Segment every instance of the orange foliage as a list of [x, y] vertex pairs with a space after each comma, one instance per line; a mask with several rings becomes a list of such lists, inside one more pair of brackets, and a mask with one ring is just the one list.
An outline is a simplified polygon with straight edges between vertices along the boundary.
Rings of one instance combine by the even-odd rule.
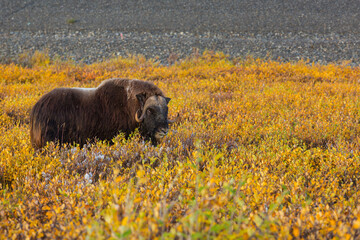
[[[39, 54], [31, 58], [31, 64], [27, 67], [12, 64], [0, 66], [0, 238], [25, 239], [51, 238], [132, 239], [179, 239], [298, 238], [332, 238], [347, 239], [360, 237], [359, 179], [360, 159], [359, 149], [360, 93], [360, 68], [343, 65], [311, 65], [305, 62], [283, 63], [258, 59], [230, 60], [221, 53], [208, 53], [167, 66], [160, 65], [142, 57], [118, 58], [90, 65], [76, 64], [70, 62], [52, 61]], [[102, 80], [113, 77], [137, 78], [155, 82], [170, 98], [170, 119], [180, 112], [180, 121], [174, 125], [162, 144], [155, 147], [143, 142], [136, 131], [128, 141], [121, 134], [114, 139], [115, 145], [109, 146], [100, 142], [84, 149], [74, 146], [61, 149], [51, 143], [43, 154], [34, 153], [29, 140], [29, 111], [41, 95], [56, 87], [96, 87]]]

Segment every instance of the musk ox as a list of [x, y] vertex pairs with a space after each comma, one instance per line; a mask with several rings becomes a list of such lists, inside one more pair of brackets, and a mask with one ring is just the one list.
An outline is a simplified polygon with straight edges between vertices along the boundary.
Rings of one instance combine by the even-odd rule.
[[39, 101], [33, 106], [30, 116], [30, 134], [32, 146], [36, 149], [44, 147], [47, 142], [53, 141], [60, 144], [67, 143], [76, 143], [82, 146], [88, 142], [95, 139], [102, 140], [110, 140], [120, 132], [124, 133], [126, 137], [137, 128], [142, 136], [147, 140], [151, 140], [152, 144], [156, 145], [167, 133], [170, 121], [167, 119], [169, 98], [164, 96], [163, 92], [156, 86], [153, 83], [139, 80], [123, 79], [111, 79], [103, 81], [97, 88], [57, 88], [41, 97]]

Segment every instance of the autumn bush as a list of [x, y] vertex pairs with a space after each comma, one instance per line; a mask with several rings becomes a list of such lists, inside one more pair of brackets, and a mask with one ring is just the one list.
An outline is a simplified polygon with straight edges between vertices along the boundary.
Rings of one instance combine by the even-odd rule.
[[[208, 52], [166, 66], [140, 56], [113, 59], [89, 65], [50, 59], [40, 53], [22, 58], [23, 64], [0, 64], [0, 238], [5, 239], [193, 239], [243, 239], [254, 238], [277, 239], [351, 239], [360, 237], [359, 173], [360, 169], [360, 68], [341, 64], [317, 65], [303, 61], [287, 63], [251, 58], [230, 60], [225, 54]], [[51, 143], [40, 154], [31, 148], [29, 136], [29, 111], [41, 95], [56, 87], [96, 87], [102, 80], [115, 77], [135, 78], [155, 82], [172, 100], [169, 106], [169, 119], [174, 118], [179, 113], [180, 117], [162, 143], [156, 146], [142, 140], [137, 130], [128, 140], [120, 133], [111, 145], [100, 142], [87, 147], [67, 146], [61, 148]]]

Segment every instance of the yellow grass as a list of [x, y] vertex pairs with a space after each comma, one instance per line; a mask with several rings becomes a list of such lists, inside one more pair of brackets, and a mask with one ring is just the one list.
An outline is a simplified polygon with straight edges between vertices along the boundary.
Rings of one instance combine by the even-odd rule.
[[[359, 179], [360, 161], [360, 104], [360, 67], [352, 68], [345, 65], [311, 65], [304, 62], [282, 63], [266, 60], [249, 59], [229, 61], [223, 54], [207, 53], [170, 66], [160, 65], [141, 57], [119, 58], [100, 63], [85, 65], [50, 60], [39, 54], [31, 57], [25, 68], [14, 64], [0, 66], [0, 239], [76, 238], [83, 239], [223, 239], [273, 238], [277, 239], [304, 238], [313, 239], [330, 238], [347, 239], [359, 237], [360, 231]], [[41, 95], [56, 87], [96, 87], [101, 81], [113, 77], [127, 77], [152, 81], [171, 97], [169, 117], [181, 116], [179, 122], [174, 125], [163, 143], [155, 147], [143, 142], [136, 131], [128, 141], [120, 133], [112, 147], [100, 142], [87, 149], [73, 148], [61, 149], [51, 144], [43, 155], [34, 154], [29, 138], [29, 111]]]

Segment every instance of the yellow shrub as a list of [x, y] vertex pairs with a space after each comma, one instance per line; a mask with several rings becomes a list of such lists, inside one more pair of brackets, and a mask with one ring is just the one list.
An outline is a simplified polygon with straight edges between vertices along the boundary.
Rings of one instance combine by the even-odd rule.
[[[23, 56], [29, 63], [26, 67], [14, 64], [0, 65], [0, 238], [26, 238], [157, 239], [179, 239], [298, 238], [356, 238], [360, 233], [359, 181], [360, 111], [360, 68], [341, 65], [312, 65], [305, 62], [285, 63], [259, 59], [229, 60], [224, 54], [207, 52], [166, 67], [140, 56], [132, 56], [126, 59], [116, 58], [100, 63], [88, 65], [49, 60], [45, 55]], [[140, 140], [138, 132], [126, 140], [121, 134], [116, 137], [112, 146], [99, 142], [88, 148], [71, 147], [61, 148], [50, 143], [43, 153], [35, 153], [29, 143], [29, 111], [41, 95], [56, 87], [64, 86], [81, 87], [96, 87], [102, 80], [114, 77], [138, 78], [154, 82], [171, 98], [169, 119], [180, 113], [180, 121], [173, 125], [164, 142], [155, 147]]]

